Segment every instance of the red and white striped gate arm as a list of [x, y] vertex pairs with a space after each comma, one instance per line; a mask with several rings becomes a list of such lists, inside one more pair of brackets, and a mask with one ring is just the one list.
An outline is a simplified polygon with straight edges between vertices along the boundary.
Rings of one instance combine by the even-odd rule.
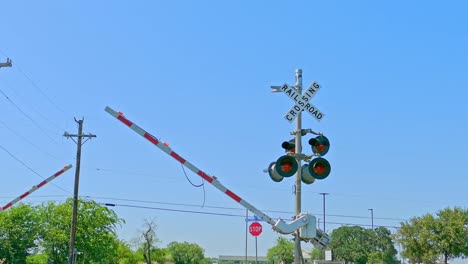
[[[188, 161], [180, 156], [169, 147], [165, 145], [161, 142], [154, 136], [147, 132], [143, 129], [131, 121], [124, 117], [122, 113], [117, 112], [109, 107], [106, 107], [105, 111], [129, 127], [138, 134], [140, 135], [169, 155], [186, 167], [199, 176], [211, 184], [219, 190], [224, 193], [247, 209], [266, 222], [275, 227], [278, 223], [270, 217], [262, 212], [246, 201], [231, 191], [226, 187], [219, 182], [216, 177], [212, 177], [208, 175], [204, 172]], [[278, 220], [282, 223], [283, 224], [282, 220]]]
[[29, 190], [5, 205], [6, 206], [0, 207], [0, 212], [5, 210], [9, 208], [13, 205], [20, 201], [43, 186], [56, 178], [71, 168], [72, 168], [72, 165], [67, 165], [69, 166], [66, 166], [61, 170], [57, 172], [37, 185], [34, 186]]

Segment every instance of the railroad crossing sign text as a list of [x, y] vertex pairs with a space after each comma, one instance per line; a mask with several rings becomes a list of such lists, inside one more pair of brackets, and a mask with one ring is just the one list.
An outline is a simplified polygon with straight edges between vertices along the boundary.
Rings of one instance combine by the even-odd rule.
[[316, 107], [309, 102], [315, 94], [319, 91], [321, 87], [318, 83], [314, 81], [307, 89], [302, 95], [298, 93], [294, 86], [289, 86], [287, 83], [281, 86], [280, 90], [290, 97], [296, 103], [291, 108], [285, 115], [284, 118], [290, 122], [294, 121], [297, 116], [300, 112], [304, 110], [310, 114], [319, 121], [324, 117], [324, 114]]

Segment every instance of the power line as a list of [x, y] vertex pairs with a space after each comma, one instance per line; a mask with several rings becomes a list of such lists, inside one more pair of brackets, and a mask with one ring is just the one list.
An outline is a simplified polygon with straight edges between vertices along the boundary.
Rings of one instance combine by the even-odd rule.
[[[46, 178], [44, 177], [34, 170], [24, 162], [18, 158], [5, 148], [1, 145], [0, 144], [0, 148], [4, 150], [6, 152], [17, 161], [26, 168], [33, 173], [41, 178], [45, 180]], [[53, 183], [50, 184], [68, 193], [70, 193], [70, 192], [63, 188]]]
[[[153, 207], [146, 206], [130, 205], [126, 204], [104, 203], [99, 203], [99, 204], [110, 207], [126, 207], [131, 208], [146, 209], [153, 210], [168, 211], [172, 212], [189, 213], [207, 215], [226, 216], [230, 217], [234, 217], [245, 218], [245, 215], [235, 214], [216, 213], [210, 212], [197, 211], [189, 210], [182, 210], [169, 208]], [[345, 223], [332, 222], [328, 222], [326, 223], [333, 224], [344, 225], [365, 226], [370, 226], [365, 224]], [[377, 227], [396, 228], [400, 228], [396, 226], [375, 225]], [[272, 218], [276, 220], [280, 218]]]
[[[120, 201], [132, 202], [141, 203], [155, 204], [172, 205], [178, 206], [195, 207], [201, 207], [198, 205], [193, 204], [177, 203], [167, 202], [153, 201], [133, 199], [119, 198], [106, 197], [90, 196], [82, 196], [86, 198], [97, 199], [102, 199]], [[214, 206], [204, 205], [205, 208], [215, 209], [232, 210], [244, 211], [246, 209], [232, 207], [218, 206]], [[336, 217], [349, 218], [359, 218], [366, 219], [370, 217], [362, 216], [347, 215], [337, 214], [326, 214], [326, 216]], [[293, 215], [293, 212], [277, 210], [263, 210], [261, 211], [272, 213], [288, 214]], [[399, 218], [395, 218], [375, 217], [373, 219], [402, 221], [406, 221], [408, 219]]]
[[47, 133], [35, 120], [24, 111], [15, 103], [0, 89], [0, 92], [13, 106], [27, 118], [38, 128], [52, 141], [57, 144], [59, 143], [47, 134]]
[[[28, 104], [30, 108], [42, 118], [46, 121], [48, 122], [57, 129], [61, 131], [65, 131], [66, 129], [63, 128], [49, 118], [35, 107], [31, 104]], [[10, 88], [10, 90], [14, 92], [15, 95], [24, 99], [24, 96], [23, 96], [14, 89], [13, 89], [11, 84], [9, 84], [7, 80], [2, 78], [0, 78], [0, 80], [2, 80], [6, 86]]]
[[15, 63], [16, 67], [20, 73], [22, 73], [24, 76], [32, 85], [34, 87], [51, 103], [54, 107], [65, 115], [67, 116], [67, 113], [52, 100], [30, 77], [24, 72], [20, 66]]
[[[61, 112], [66, 116], [67, 116], [67, 113], [52, 100], [36, 83], [36, 82], [25, 73], [16, 61], [15, 62], [15, 66], [14, 68], [18, 69], [18, 73], [19, 71], [29, 82], [33, 87], [41, 93], [43, 97], [47, 99], [55, 108]], [[4, 56], [8, 57], [8, 55], [0, 49], [0, 54], [1, 52]]]
[[125, 207], [136, 208], [145, 209], [158, 210], [175, 212], [190, 213], [198, 214], [211, 215], [225, 216], [238, 217], [245, 217], [244, 215], [240, 215], [230, 214], [220, 213], [206, 212], [200, 211], [184, 210], [167, 208], [153, 207], [144, 206], [130, 205], [123, 204], [105, 203], [99, 203], [102, 205], [114, 207], [118, 206], [119, 207]]
[[[173, 181], [177, 181], [179, 179], [172, 177], [168, 177], [156, 175], [152, 173], [146, 172], [136, 172], [125, 170], [116, 169], [100, 168], [92, 168], [83, 166], [82, 168], [89, 170], [93, 170], [105, 172], [123, 174], [127, 175], [140, 176], [146, 176], [158, 178], [162, 178]], [[360, 199], [364, 199], [368, 200], [369, 198], [361, 194], [339, 193], [333, 192], [334, 195], [344, 197], [355, 197]], [[401, 200], [401, 197], [386, 197], [384, 198], [374, 197], [371, 199], [380, 200], [390, 200], [388, 199], [397, 200]], [[413, 200], [413, 202], [417, 203], [421, 202], [422, 203], [437, 203], [434, 201], [417, 201]], [[275, 187], [275, 189], [271, 189], [271, 191], [284, 190], [289, 189], [287, 188]], [[259, 188], [259, 187], [248, 185], [250, 186], [243, 186], [246, 188]], [[404, 220], [406, 219], [401, 219], [395, 218], [397, 219], [385, 219], [388, 220]], [[313, 191], [307, 193], [320, 194], [320, 192], [311, 192]], [[363, 217], [365, 216], [357, 216], [357, 218]], [[383, 219], [381, 218], [377, 218], [373, 217], [376, 219]], [[407, 199], [404, 201], [408, 201]]]
[[[367, 224], [362, 224], [348, 223], [330, 222], [327, 221], [327, 224], [341, 225], [350, 226], [356, 226], [367, 227], [371, 227], [371, 225]], [[402, 228], [398, 226], [378, 225], [375, 225], [374, 223], [374, 227], [381, 227], [397, 229]]]
[[20, 138], [35, 148], [39, 151], [55, 159], [60, 161], [60, 159], [52, 154], [42, 149], [35, 144], [27, 138], [16, 131], [8, 126], [6, 123], [1, 120], [0, 119], [0, 124], [2, 125], [10, 131], [11, 133]]
[[[178, 180], [178, 178], [155, 175], [153, 173], [145, 172], [136, 172], [125, 170], [114, 169], [102, 168], [92, 168], [82, 167], [89, 170], [94, 170], [106, 172], [112, 172], [121, 174], [132, 175], [147, 176], [154, 177], [163, 178], [174, 181]], [[361, 194], [341, 193], [333, 192], [334, 196], [349, 197], [356, 197], [354, 198], [364, 199], [368, 200], [370, 198]], [[389, 197], [391, 196], [383, 197], [376, 197], [372, 196], [372, 199], [379, 200], [401, 200], [404, 198], [398, 197]], [[406, 201], [411, 201], [415, 203], [436, 203], [435, 201], [431, 201], [413, 200], [404, 199]], [[275, 187], [275, 189], [270, 189], [271, 191], [286, 190], [290, 188], [288, 188]], [[374, 219], [397, 220], [406, 220], [404, 219], [397, 219], [399, 218], [392, 219], [378, 218], [374, 217]], [[248, 188], [246, 187], [253, 188], [261, 188], [258, 186], [254, 186], [251, 185], [242, 187]], [[320, 192], [313, 192], [311, 191], [307, 193], [320, 194]], [[365, 218], [365, 216], [356, 216], [356, 218]]]

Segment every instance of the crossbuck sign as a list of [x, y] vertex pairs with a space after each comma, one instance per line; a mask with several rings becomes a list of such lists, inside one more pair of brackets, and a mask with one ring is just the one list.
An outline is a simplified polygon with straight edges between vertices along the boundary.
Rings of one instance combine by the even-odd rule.
[[302, 94], [299, 94], [295, 87], [285, 84], [278, 89], [283, 92], [291, 98], [295, 103], [291, 108], [285, 115], [284, 117], [288, 122], [292, 123], [296, 119], [298, 114], [302, 111], [305, 111], [312, 115], [317, 121], [321, 121], [324, 116], [323, 112], [322, 112], [316, 107], [309, 102], [321, 88], [320, 84], [314, 81]]

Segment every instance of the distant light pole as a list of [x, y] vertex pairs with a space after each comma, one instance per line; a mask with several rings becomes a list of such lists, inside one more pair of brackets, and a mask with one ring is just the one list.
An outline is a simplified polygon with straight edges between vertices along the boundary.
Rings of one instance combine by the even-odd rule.
[[[374, 229], [374, 221], [373, 208], [371, 208], [367, 210], [370, 210], [371, 214], [371, 222], [372, 232]], [[373, 260], [374, 247], [372, 248], [371, 263], [372, 264], [374, 263]], [[374, 245], [374, 243], [372, 244]]]
[[372, 231], [374, 228], [374, 219], [373, 212], [373, 208], [371, 208], [367, 210], [370, 210], [371, 214], [371, 221]]
[[321, 193], [319, 194], [323, 196], [323, 230], [325, 233], [326, 229], [325, 231], [326, 224], [325, 226], [326, 221], [325, 210], [326, 207], [324, 206], [326, 205], [325, 202], [325, 196], [330, 194], [328, 193]]

